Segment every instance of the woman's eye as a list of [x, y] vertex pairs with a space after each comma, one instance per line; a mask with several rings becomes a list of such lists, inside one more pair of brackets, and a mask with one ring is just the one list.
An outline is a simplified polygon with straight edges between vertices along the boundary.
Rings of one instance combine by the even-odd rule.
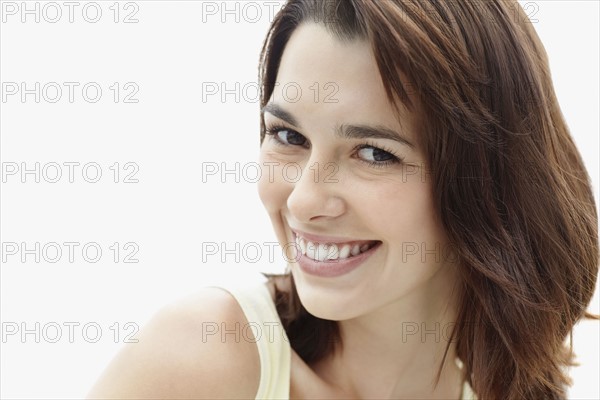
[[[368, 143], [355, 146], [355, 153], [361, 161], [366, 163], [371, 166], [376, 167], [381, 167], [390, 166], [394, 164], [401, 164], [404, 160], [394, 154], [391, 150], [387, 150]], [[296, 146], [300, 146], [305, 148], [309, 148], [308, 140], [301, 134], [293, 130], [282, 126], [276, 125], [265, 129], [265, 134], [271, 136], [277, 145], [287, 147]]]
[[390, 151], [385, 150], [375, 146], [367, 144], [359, 146], [357, 150], [357, 154], [361, 161], [365, 162], [372, 166], [377, 167], [382, 167], [395, 164], [401, 164], [404, 160]]
[[307, 141], [305, 137], [297, 132], [283, 127], [274, 127], [266, 130], [266, 135], [271, 135], [275, 138], [276, 142], [283, 145], [296, 146], [305, 146]]
[[396, 157], [388, 152], [381, 149], [368, 146], [370, 147], [365, 147], [361, 148], [358, 152], [359, 156], [367, 161], [372, 162], [385, 162], [390, 161], [396, 159]]

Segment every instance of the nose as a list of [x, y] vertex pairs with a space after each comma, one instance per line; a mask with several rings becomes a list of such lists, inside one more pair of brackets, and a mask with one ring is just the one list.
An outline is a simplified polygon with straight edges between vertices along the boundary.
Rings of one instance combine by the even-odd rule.
[[344, 194], [339, 190], [342, 188], [338, 165], [332, 162], [310, 161], [302, 168], [300, 178], [293, 184], [293, 188], [287, 200], [287, 207], [294, 219], [300, 222], [313, 222], [317, 219], [322, 218], [334, 218], [341, 215], [345, 212], [346, 205], [343, 199]]

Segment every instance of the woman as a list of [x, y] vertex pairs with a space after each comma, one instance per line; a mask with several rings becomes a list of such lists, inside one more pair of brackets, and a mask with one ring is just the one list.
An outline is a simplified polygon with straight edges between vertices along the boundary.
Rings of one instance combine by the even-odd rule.
[[[289, 0], [273, 22], [261, 54], [261, 163], [264, 168], [258, 191], [288, 260], [288, 272], [254, 288], [206, 288], [196, 296], [160, 312], [139, 336], [140, 343], [125, 350], [116, 358], [89, 396], [95, 398], [311, 398], [562, 399], [571, 380], [561, 368], [572, 365], [574, 356], [565, 341], [580, 318], [596, 318], [585, 311], [593, 295], [598, 271], [597, 213], [587, 171], [566, 127], [553, 89], [545, 50], [520, 7], [511, 1]], [[239, 327], [260, 327], [241, 341]]]

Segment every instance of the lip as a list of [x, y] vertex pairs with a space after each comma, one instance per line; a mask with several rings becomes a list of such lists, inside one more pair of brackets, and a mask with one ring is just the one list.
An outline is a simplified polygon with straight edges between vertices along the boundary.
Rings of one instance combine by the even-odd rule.
[[312, 234], [295, 229], [291, 229], [295, 236], [299, 236], [305, 239], [313, 242], [334, 244], [354, 242], [370, 242], [375, 240], [369, 240], [346, 238], [330, 236], [324, 236], [320, 235]]
[[[312, 259], [303, 254], [296, 261], [302, 271], [308, 274], [321, 277], [336, 277], [344, 275], [354, 270], [363, 265], [365, 261], [369, 258], [378, 250], [382, 243], [380, 240], [374, 246], [365, 252], [353, 257], [342, 259], [329, 260], [321, 262]], [[349, 240], [339, 241], [342, 242]]]

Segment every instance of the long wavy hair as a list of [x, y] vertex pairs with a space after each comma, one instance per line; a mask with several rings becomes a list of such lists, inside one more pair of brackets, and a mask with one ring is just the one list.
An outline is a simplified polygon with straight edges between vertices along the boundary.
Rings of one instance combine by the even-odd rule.
[[[552, 83], [547, 54], [537, 34], [519, 4], [511, 0], [467, 1], [403, 0], [288, 0], [271, 24], [260, 55], [261, 110], [273, 92], [282, 53], [293, 31], [302, 23], [319, 23], [339, 40], [366, 40], [371, 44], [389, 102], [399, 111], [398, 100], [417, 116], [420, 139], [431, 177], [435, 207], [460, 263], [461, 290], [457, 320], [445, 351], [454, 342], [467, 380], [480, 399], [563, 399], [572, 381], [562, 368], [574, 365], [573, 326], [582, 318], [599, 319], [586, 311], [595, 289], [599, 260], [597, 212], [590, 179], [561, 112]], [[293, 348], [309, 364], [333, 352], [340, 339], [337, 322], [313, 317], [301, 304], [290, 272], [282, 275], [291, 281], [291, 292], [276, 290], [276, 306]], [[261, 113], [261, 146], [265, 135], [265, 122]], [[409, 89], [419, 97], [416, 105], [408, 98]], [[402, 84], [400, 72], [411, 82], [411, 89]], [[281, 275], [265, 274], [270, 280]]]

